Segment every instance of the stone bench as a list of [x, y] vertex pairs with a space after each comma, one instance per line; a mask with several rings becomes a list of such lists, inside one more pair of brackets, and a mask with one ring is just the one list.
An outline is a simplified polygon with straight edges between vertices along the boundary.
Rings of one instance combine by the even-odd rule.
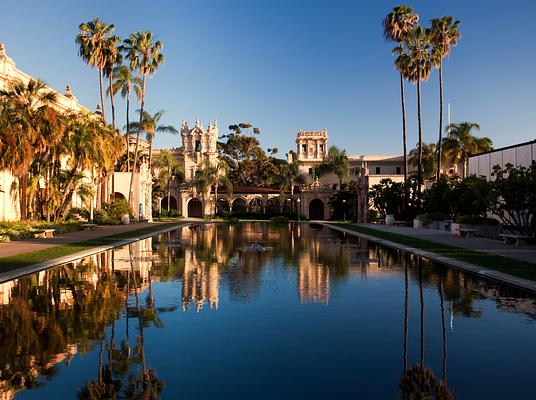
[[500, 234], [499, 236], [503, 238], [505, 244], [507, 244], [511, 243], [517, 245], [515, 246], [523, 245], [527, 245], [529, 241], [533, 239], [531, 236], [520, 235], [516, 234]]
[[97, 224], [93, 224], [89, 223], [87, 224], [83, 224], [82, 226], [84, 230], [89, 231], [95, 230], [97, 226]]
[[467, 228], [459, 228], [459, 237], [474, 237], [477, 231], [477, 229]]
[[40, 230], [36, 230], [32, 232], [35, 238], [53, 238], [56, 230], [54, 229], [42, 229]]

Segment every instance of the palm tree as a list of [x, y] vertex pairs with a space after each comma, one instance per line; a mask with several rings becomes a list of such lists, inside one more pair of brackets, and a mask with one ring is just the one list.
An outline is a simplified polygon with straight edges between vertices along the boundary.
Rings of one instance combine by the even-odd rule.
[[442, 150], [441, 146], [442, 142], [443, 118], [443, 88], [442, 65], [443, 58], [450, 55], [451, 47], [455, 46], [461, 35], [458, 29], [460, 22], [461, 21], [455, 20], [450, 16], [445, 16], [439, 19], [431, 19], [431, 33], [433, 48], [432, 53], [434, 63], [439, 73], [439, 96], [440, 98], [439, 133], [437, 159], [437, 171], [436, 180], [439, 180], [441, 169], [441, 156]]
[[[160, 110], [153, 115], [146, 111], [143, 111], [143, 117], [140, 117], [140, 122], [133, 122], [127, 127], [127, 132], [131, 129], [135, 129], [138, 131], [143, 131], [146, 135], [146, 139], [149, 144], [149, 166], [148, 164], [149, 171], [151, 171], [152, 165], [152, 146], [154, 138], [156, 132], [165, 132], [174, 134], [178, 134], [178, 130], [171, 125], [158, 125], [160, 120], [165, 112], [164, 110]], [[141, 109], [136, 111], [141, 114], [142, 113]]]
[[[395, 53], [403, 53], [404, 38], [418, 25], [419, 16], [413, 12], [413, 9], [408, 6], [402, 5], [394, 8], [385, 18], [383, 22], [384, 32], [384, 36], [387, 41], [398, 43]], [[402, 71], [397, 67], [400, 73], [400, 85], [402, 109], [403, 148], [404, 154], [404, 182], [407, 178], [407, 151], [406, 128], [405, 94], [404, 91], [404, 76]]]
[[110, 97], [111, 106], [112, 122], [112, 126], [115, 130], [115, 109], [114, 98], [116, 93], [113, 91], [114, 73], [114, 69], [122, 63], [122, 55], [119, 48], [119, 44], [121, 40], [118, 36], [113, 35], [106, 39], [105, 44], [104, 51], [105, 65], [103, 71], [105, 76], [109, 78], [109, 86], [106, 92]]
[[347, 155], [345, 150], [341, 150], [335, 146], [331, 146], [328, 150], [327, 156], [322, 163], [315, 167], [315, 176], [320, 177], [329, 173], [334, 173], [338, 177], [339, 181], [339, 189], [341, 189], [343, 181], [348, 177], [349, 171], [349, 163]]
[[197, 171], [194, 178], [194, 185], [198, 192], [202, 193], [204, 198], [206, 193], [214, 186], [215, 190], [215, 203], [217, 205], [218, 187], [221, 183], [225, 186], [229, 195], [232, 190], [232, 185], [227, 176], [228, 170], [228, 166], [223, 160], [219, 160], [214, 164], [212, 164], [206, 159], [203, 168]]
[[0, 90], [0, 97], [2, 101], [2, 122], [0, 129], [1, 142], [7, 144], [0, 147], [0, 168], [7, 168], [13, 171], [15, 175], [19, 177], [21, 196], [20, 200], [21, 216], [22, 221], [27, 220], [27, 181], [29, 169], [35, 154], [43, 150], [48, 145], [44, 142], [43, 127], [43, 122], [48, 116], [49, 107], [56, 102], [56, 94], [48, 89], [42, 81], [32, 79], [27, 83], [17, 80], [11, 82], [7, 89]]
[[417, 85], [418, 119], [419, 147], [418, 158], [418, 190], [421, 191], [422, 181], [422, 123], [421, 100], [421, 81], [425, 81], [429, 78], [432, 66], [431, 45], [431, 30], [421, 27], [417, 27], [405, 37], [404, 44], [406, 48], [406, 52], [399, 55], [396, 61], [397, 68], [403, 73], [406, 78]]
[[79, 31], [76, 37], [76, 43], [79, 47], [79, 55], [90, 67], [97, 68], [99, 72], [99, 85], [101, 102], [102, 116], [103, 121], [106, 121], [105, 114], [103, 82], [103, 76], [107, 61], [106, 52], [107, 44], [115, 28], [113, 24], [103, 23], [98, 17], [93, 20], [79, 25]]
[[471, 122], [462, 122], [460, 123], [452, 123], [447, 128], [447, 138], [443, 139], [443, 146], [447, 155], [447, 159], [454, 164], [461, 162], [463, 166], [463, 177], [466, 177], [467, 171], [467, 163], [469, 154], [476, 154], [481, 152], [490, 151], [493, 147], [491, 139], [484, 137], [480, 138], [473, 136], [472, 131], [473, 129], [480, 130], [479, 124]]
[[[280, 178], [281, 178], [280, 188], [282, 192], [290, 191], [290, 198], [289, 200], [294, 198], [294, 189], [296, 185], [303, 185], [307, 183], [307, 179], [305, 175], [301, 173], [299, 169], [301, 162], [297, 160], [294, 160], [290, 163], [284, 164], [281, 168]], [[294, 212], [297, 210], [293, 210], [292, 207], [290, 212]], [[293, 207], [295, 203], [291, 203]]]
[[173, 154], [170, 150], [162, 150], [158, 156], [155, 161], [155, 166], [160, 169], [158, 175], [159, 179], [162, 183], [165, 182], [167, 189], [167, 207], [168, 213], [170, 210], [170, 198], [171, 184], [174, 176], [183, 176], [183, 172], [179, 170], [180, 166], [176, 160]]
[[[132, 75], [132, 71], [129, 67], [122, 65], [115, 68], [113, 72], [115, 79], [112, 85], [112, 96], [116, 95], [119, 91], [122, 98], [126, 98], [126, 126], [128, 127], [130, 124], [129, 118], [130, 98], [132, 90], [133, 88], [139, 100], [141, 93], [141, 79]], [[128, 129], [125, 135], [127, 156], [127, 172], [130, 172], [129, 142], [129, 134]]]
[[[425, 179], [433, 179], [436, 175], [436, 161], [437, 147], [435, 143], [422, 143], [422, 155], [423, 177]], [[413, 149], [409, 152], [409, 161], [413, 166], [418, 167], [418, 144], [417, 147]]]
[[129, 204], [132, 200], [134, 175], [136, 171], [137, 160], [138, 156], [139, 138], [141, 132], [143, 119], [147, 77], [154, 74], [158, 68], [164, 61], [164, 55], [160, 53], [164, 45], [159, 41], [155, 41], [151, 32], [138, 32], [129, 35], [129, 38], [125, 39], [122, 48], [130, 62], [130, 69], [137, 70], [142, 80], [140, 96], [140, 116], [136, 140], [134, 160], [134, 164], [130, 181], [129, 198]]

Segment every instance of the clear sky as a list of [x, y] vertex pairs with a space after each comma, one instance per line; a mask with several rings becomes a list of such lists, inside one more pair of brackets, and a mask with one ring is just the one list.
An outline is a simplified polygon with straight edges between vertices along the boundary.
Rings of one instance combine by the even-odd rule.
[[[116, 25], [116, 33], [122, 37], [139, 30], [151, 30], [164, 44], [165, 63], [149, 82], [146, 108], [150, 111], [167, 110], [163, 123], [178, 126], [183, 119], [193, 123], [197, 115], [205, 123], [217, 119], [222, 134], [230, 123], [249, 122], [262, 129], [261, 142], [264, 147], [278, 147], [281, 154], [293, 148], [296, 131], [328, 129], [331, 143], [346, 148], [350, 154], [395, 154], [401, 152], [401, 118], [398, 76], [393, 68], [392, 45], [384, 43], [381, 24], [383, 17], [399, 2], [379, 0], [358, 1], [342, 0], [284, 0], [92, 1], [17, 0], [3, 3], [0, 10], [0, 39], [20, 69], [62, 91], [68, 83], [83, 105], [94, 108], [98, 102], [98, 75], [78, 58], [74, 40], [79, 23], [98, 17]], [[481, 134], [490, 137], [497, 147], [535, 139], [536, 93], [536, 48], [533, 30], [536, 0], [492, 1], [472, 0], [420, 1], [407, 2], [419, 13], [423, 25], [432, 18], [449, 15], [461, 20], [462, 38], [444, 65], [445, 102], [452, 103], [452, 121], [472, 121], [481, 124]], [[424, 141], [436, 140], [438, 119], [438, 81], [435, 73], [423, 87]], [[417, 143], [415, 87], [408, 85], [408, 145]], [[156, 138], [156, 147], [176, 147], [180, 145], [180, 137], [163, 134]], [[118, 119], [124, 123], [124, 105], [119, 103]]]

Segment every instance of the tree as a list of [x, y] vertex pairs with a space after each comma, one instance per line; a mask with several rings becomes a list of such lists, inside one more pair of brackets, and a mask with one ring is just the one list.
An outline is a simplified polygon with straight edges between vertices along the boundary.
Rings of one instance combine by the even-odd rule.
[[[131, 129], [135, 129], [138, 131], [142, 131], [146, 133], [146, 139], [149, 144], [149, 165], [148, 167], [151, 172], [152, 164], [152, 146], [154, 138], [156, 132], [165, 132], [174, 134], [178, 134], [178, 130], [171, 125], [159, 125], [160, 120], [165, 112], [164, 110], [160, 110], [153, 115], [146, 111], [143, 112], [143, 116], [140, 118], [140, 122], [133, 122], [127, 127], [127, 132]], [[136, 111], [141, 114], [141, 109]]]
[[43, 123], [49, 116], [49, 106], [56, 102], [56, 94], [47, 88], [42, 81], [31, 79], [27, 84], [18, 79], [10, 83], [7, 89], [0, 90], [0, 96], [2, 103], [2, 116], [0, 128], [0, 142], [6, 143], [0, 146], [0, 167], [12, 170], [15, 175], [19, 177], [21, 217], [23, 221], [27, 219], [27, 187], [28, 171], [36, 153], [42, 150], [45, 146], [43, 131]]
[[442, 141], [443, 119], [443, 87], [442, 62], [444, 57], [450, 55], [451, 47], [455, 46], [461, 35], [458, 29], [460, 21], [454, 19], [450, 16], [445, 16], [439, 19], [431, 19], [431, 39], [433, 47], [432, 51], [433, 61], [436, 68], [438, 68], [439, 76], [439, 96], [440, 100], [439, 121], [439, 132], [437, 158], [437, 171], [436, 180], [438, 180], [441, 172]]
[[105, 62], [103, 71], [104, 75], [109, 78], [109, 86], [106, 92], [110, 97], [111, 106], [112, 122], [112, 126], [115, 130], [115, 109], [114, 98], [116, 93], [113, 89], [114, 75], [114, 69], [122, 63], [122, 55], [119, 48], [119, 44], [121, 40], [117, 35], [113, 35], [106, 39], [104, 47], [104, 56]]
[[[385, 40], [397, 43], [398, 45], [394, 52], [396, 54], [403, 54], [404, 50], [404, 39], [418, 24], [419, 17], [410, 6], [401, 5], [393, 8], [393, 10], [387, 15], [383, 21], [384, 34]], [[400, 74], [400, 84], [402, 111], [403, 148], [404, 156], [404, 182], [407, 178], [407, 169], [408, 165], [407, 160], [406, 120], [404, 82], [404, 75], [402, 70], [395, 64]]]
[[[115, 79], [112, 85], [112, 96], [116, 95], [119, 92], [122, 98], [126, 98], [126, 127], [130, 126], [129, 116], [130, 100], [131, 93], [133, 88], [139, 100], [141, 93], [141, 86], [142, 82], [140, 78], [132, 75], [132, 71], [128, 66], [122, 65], [115, 68], [113, 72], [115, 77]], [[129, 153], [129, 130], [127, 129], [125, 136], [127, 156], [127, 172], [130, 172], [130, 157], [128, 157]]]
[[214, 185], [215, 197], [215, 204], [217, 204], [218, 196], [218, 185], [223, 184], [226, 188], [228, 193], [232, 193], [232, 185], [227, 176], [228, 167], [224, 160], [218, 160], [215, 164], [211, 164], [207, 159], [203, 168], [197, 171], [194, 180], [194, 185], [199, 192], [204, 196]]
[[341, 190], [343, 181], [348, 177], [349, 171], [349, 163], [348, 158], [346, 154], [346, 150], [341, 150], [335, 146], [330, 146], [326, 157], [323, 162], [315, 167], [315, 175], [320, 177], [329, 173], [334, 173], [338, 177], [339, 181], [339, 190]]
[[[436, 175], [436, 159], [437, 147], [435, 143], [422, 143], [422, 157], [423, 179], [433, 179]], [[409, 154], [409, 161], [413, 166], [418, 167], [418, 144], [417, 147], [411, 150]]]
[[466, 177], [467, 173], [467, 163], [469, 154], [476, 154], [478, 153], [492, 150], [492, 143], [491, 139], [484, 137], [480, 138], [473, 136], [472, 131], [473, 129], [480, 130], [480, 126], [476, 123], [470, 122], [463, 122], [459, 123], [452, 123], [447, 128], [448, 137], [443, 140], [443, 146], [445, 150], [447, 159], [454, 164], [461, 162], [463, 166], [463, 177]]
[[165, 58], [161, 51], [164, 45], [159, 41], [155, 41], [151, 32], [143, 31], [128, 35], [130, 37], [125, 39], [121, 50], [125, 52], [126, 56], [130, 63], [130, 69], [138, 71], [142, 81], [140, 95], [140, 116], [136, 139], [134, 162], [130, 181], [129, 196], [129, 203], [132, 207], [133, 193], [133, 188], [134, 174], [136, 174], [139, 144], [139, 138], [141, 133], [144, 111], [147, 77], [153, 75], [157, 70], [160, 65], [164, 62]]
[[405, 36], [404, 41], [406, 52], [399, 55], [396, 61], [397, 68], [401, 71], [407, 79], [417, 85], [418, 132], [419, 134], [418, 157], [418, 175], [419, 191], [421, 190], [422, 180], [422, 123], [421, 100], [421, 82], [425, 81], [429, 78], [432, 66], [431, 47], [431, 34], [430, 30], [419, 26]]
[[90, 67], [99, 69], [99, 86], [101, 102], [102, 116], [103, 121], [106, 121], [104, 100], [103, 81], [104, 70], [107, 64], [107, 51], [115, 26], [112, 24], [103, 23], [98, 17], [93, 20], [79, 25], [79, 31], [76, 37], [76, 43], [79, 47], [79, 55]]
[[294, 197], [294, 189], [296, 185], [302, 185], [307, 182], [306, 177], [301, 173], [299, 169], [301, 162], [297, 160], [294, 160], [290, 163], [288, 163], [282, 167], [281, 172], [281, 180], [280, 189], [283, 191], [290, 191], [291, 195], [291, 198]]
[[155, 166], [159, 169], [158, 178], [159, 183], [167, 188], [167, 211], [170, 212], [170, 194], [172, 181], [174, 176], [179, 178], [179, 180], [183, 180], [183, 171], [180, 170], [180, 165], [176, 160], [172, 152], [166, 149], [161, 151], [155, 161]]

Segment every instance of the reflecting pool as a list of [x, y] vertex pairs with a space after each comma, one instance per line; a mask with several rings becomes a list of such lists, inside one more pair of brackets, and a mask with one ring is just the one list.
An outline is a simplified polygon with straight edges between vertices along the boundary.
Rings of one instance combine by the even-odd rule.
[[264, 223], [246, 223], [237, 225], [209, 224], [186, 227], [0, 285], [0, 398], [171, 398], [222, 399], [323, 398], [403, 399], [420, 392], [431, 393], [442, 399], [499, 399], [532, 398], [536, 392], [536, 298], [524, 292], [448, 268], [316, 225], [300, 224], [279, 227]]

